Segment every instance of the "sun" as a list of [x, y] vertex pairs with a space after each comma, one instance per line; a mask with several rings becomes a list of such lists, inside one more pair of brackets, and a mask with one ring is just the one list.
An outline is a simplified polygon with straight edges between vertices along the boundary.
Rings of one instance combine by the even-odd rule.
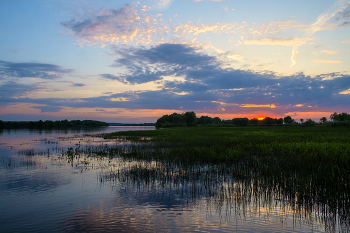
[[260, 117], [258, 118], [259, 122], [260, 120], [264, 120], [266, 118], [264, 117]]

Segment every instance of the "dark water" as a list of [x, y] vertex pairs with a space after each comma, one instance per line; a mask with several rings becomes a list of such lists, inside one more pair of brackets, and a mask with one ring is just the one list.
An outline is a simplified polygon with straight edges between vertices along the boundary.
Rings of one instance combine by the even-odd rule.
[[[45, 131], [13, 130], [0, 132], [0, 232], [192, 232], [196, 231], [203, 232], [335, 232], [348, 231], [337, 215], [331, 215], [327, 212], [316, 208], [309, 210], [301, 205], [297, 206], [289, 201], [264, 189], [256, 190], [254, 181], [245, 182], [223, 179], [218, 175], [213, 180], [189, 179], [182, 175], [181, 168], [175, 168], [170, 175], [164, 176], [166, 169], [160, 162], [128, 161], [116, 156], [112, 158], [88, 155], [80, 152], [72, 161], [62, 153], [69, 148], [107, 147], [131, 143], [126, 141], [108, 140], [92, 135], [123, 130], [153, 130], [155, 127], [107, 127], [88, 131]], [[207, 167], [208, 170], [216, 168]]]

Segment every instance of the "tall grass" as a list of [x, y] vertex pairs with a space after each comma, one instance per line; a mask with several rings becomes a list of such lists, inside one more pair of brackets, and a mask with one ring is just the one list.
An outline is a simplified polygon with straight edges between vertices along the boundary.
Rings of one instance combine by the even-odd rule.
[[[260, 190], [269, 190], [274, 193], [283, 196], [283, 200], [293, 204], [296, 208], [308, 208], [313, 209], [321, 207], [335, 216], [340, 213], [340, 219], [349, 225], [350, 203], [350, 130], [346, 128], [318, 127], [256, 127], [234, 128], [209, 128], [198, 127], [194, 128], [175, 128], [152, 131], [140, 131], [118, 132], [106, 135], [105, 138], [122, 138], [131, 140], [138, 143], [133, 146], [129, 146], [126, 151], [117, 152], [125, 159], [150, 162], [157, 161], [165, 167], [151, 168], [134, 167], [121, 174], [137, 182], [145, 181], [150, 182], [154, 179], [170, 181], [194, 182], [197, 178], [204, 187], [211, 187], [207, 184], [215, 184], [219, 176], [224, 180], [228, 177], [233, 180], [245, 183], [257, 182]], [[215, 172], [208, 173], [208, 166], [215, 168]]]

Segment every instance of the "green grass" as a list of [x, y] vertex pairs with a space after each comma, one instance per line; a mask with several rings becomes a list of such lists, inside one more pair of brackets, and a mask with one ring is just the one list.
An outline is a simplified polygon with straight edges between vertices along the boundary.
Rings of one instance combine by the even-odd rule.
[[119, 155], [126, 160], [139, 161], [138, 165], [132, 166], [125, 170], [110, 174], [106, 179], [130, 180], [131, 183], [143, 183], [148, 184], [157, 183], [183, 186], [188, 184], [195, 185], [197, 191], [191, 191], [197, 195], [214, 195], [217, 199], [227, 192], [235, 192], [234, 188], [222, 192], [222, 184], [226, 182], [232, 182], [232, 187], [240, 183], [246, 190], [253, 189], [256, 194], [267, 198], [271, 195], [287, 202], [294, 208], [299, 211], [303, 209], [308, 213], [320, 211], [324, 214], [330, 216], [340, 215], [340, 220], [350, 226], [350, 129], [346, 127], [240, 127], [233, 128], [209, 127], [194, 127], [192, 128], [171, 128], [152, 131], [138, 131], [118, 132], [105, 135], [104, 138], [114, 138], [134, 141], [134, 145], [111, 148], [110, 153]]
[[175, 128], [150, 131], [136, 131], [118, 132], [105, 135], [105, 138], [122, 138], [136, 142], [148, 142], [142, 146], [134, 147], [133, 156], [138, 159], [178, 161], [182, 163], [186, 162], [191, 163], [195, 162], [206, 163], [216, 163], [254, 160], [260, 163], [275, 160], [279, 162], [288, 162], [292, 166], [300, 166], [304, 169], [310, 169], [320, 171], [321, 168], [326, 170], [333, 175], [340, 172], [344, 175], [350, 175], [350, 130], [347, 128], [315, 127], [311, 128], [289, 127], [253, 127], [231, 128], [208, 128], [196, 127], [194, 128]]
[[174, 165], [184, 168], [200, 164], [220, 164], [222, 169], [232, 171], [232, 166], [237, 176], [248, 178], [261, 179], [274, 183], [278, 177], [279, 182], [290, 183], [297, 182], [299, 186], [316, 186], [312, 189], [326, 190], [326, 194], [321, 191], [322, 195], [327, 195], [331, 192], [345, 192], [350, 194], [350, 128], [316, 127], [253, 127], [231, 128], [211, 128], [195, 127], [193, 128], [175, 128], [150, 131], [138, 131], [118, 132], [105, 135], [105, 138], [119, 138], [130, 139], [138, 143], [123, 150], [119, 148], [116, 152], [126, 159], [132, 159], [142, 161], [159, 161], [165, 164]]

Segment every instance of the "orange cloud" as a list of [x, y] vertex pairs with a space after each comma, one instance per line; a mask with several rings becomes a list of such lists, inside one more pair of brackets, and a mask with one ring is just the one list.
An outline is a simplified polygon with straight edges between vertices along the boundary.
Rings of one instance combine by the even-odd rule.
[[333, 64], [337, 64], [342, 63], [341, 61], [327, 60], [315, 60], [312, 62], [319, 63]]
[[320, 53], [334, 54], [338, 54], [338, 52], [334, 50], [324, 50], [319, 52], [322, 52]]

